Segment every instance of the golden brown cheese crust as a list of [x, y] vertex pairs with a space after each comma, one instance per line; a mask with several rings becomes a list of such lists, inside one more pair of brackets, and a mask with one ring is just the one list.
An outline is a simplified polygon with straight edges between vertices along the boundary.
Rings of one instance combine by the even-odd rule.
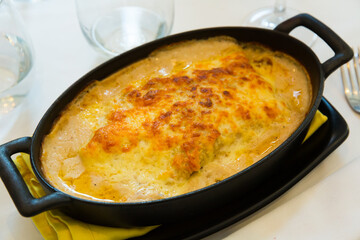
[[[307, 113], [311, 94], [311, 87], [305, 71], [299, 64], [286, 55], [272, 51], [256, 44], [238, 44], [229, 38], [214, 38], [209, 40], [193, 41], [172, 45], [159, 50], [149, 57], [92, 86], [77, 98], [62, 115], [49, 135], [44, 139], [42, 162], [44, 171], [51, 182], [61, 190], [79, 196], [99, 200], [105, 200], [122, 202], [150, 200], [178, 195], [203, 187], [230, 176], [254, 163], [273, 150], [287, 138], [299, 125]], [[58, 140], [62, 141], [59, 148], [54, 146]], [[213, 50], [213, 54], [209, 53], [203, 54], [204, 50]], [[72, 138], [81, 138], [75, 145]], [[183, 58], [177, 56], [184, 52]], [[203, 48], [197, 51], [201, 43]], [[83, 131], [80, 136], [75, 134]], [[71, 138], [71, 132], [75, 133]]]

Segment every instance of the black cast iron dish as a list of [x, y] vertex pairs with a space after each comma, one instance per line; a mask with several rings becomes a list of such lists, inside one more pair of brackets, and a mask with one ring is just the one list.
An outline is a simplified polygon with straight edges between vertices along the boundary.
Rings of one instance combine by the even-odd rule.
[[[32, 216], [47, 210], [56, 208], [73, 217], [91, 223], [110, 226], [144, 226], [176, 221], [212, 211], [240, 197], [245, 198], [250, 190], [260, 187], [275, 174], [281, 174], [287, 169], [283, 169], [284, 161], [292, 161], [285, 156], [300, 145], [320, 103], [322, 96], [325, 78], [343, 64], [350, 60], [353, 54], [351, 49], [341, 38], [325, 25], [307, 14], [301, 14], [281, 24], [274, 30], [239, 27], [225, 27], [204, 29], [192, 31], [174, 35], [148, 43], [118, 56], [105, 63], [93, 70], [76, 82], [57, 99], [42, 118], [34, 133], [33, 137], [24, 137], [5, 144], [0, 147], [0, 175], [19, 212], [24, 216]], [[220, 35], [229, 35], [242, 42], [251, 41], [259, 42], [272, 48], [289, 54], [303, 64], [310, 76], [313, 90], [312, 106], [306, 118], [296, 131], [282, 144], [266, 157], [251, 166], [229, 178], [208, 187], [189, 193], [166, 199], [136, 203], [114, 203], [91, 201], [71, 196], [59, 191], [47, 182], [41, 170], [40, 161], [42, 138], [51, 130], [52, 124], [69, 102], [92, 81], [103, 79], [122, 68], [134, 62], [146, 57], [154, 50], [162, 46], [179, 41], [195, 39], [202, 39]], [[10, 158], [11, 154], [25, 152], [30, 154], [32, 167], [37, 178], [48, 195], [38, 199], [32, 197], [16, 167]], [[289, 32], [299, 26], [303, 26], [313, 31], [325, 41], [335, 53], [333, 57], [321, 64], [316, 56], [309, 47], [288, 35]]]

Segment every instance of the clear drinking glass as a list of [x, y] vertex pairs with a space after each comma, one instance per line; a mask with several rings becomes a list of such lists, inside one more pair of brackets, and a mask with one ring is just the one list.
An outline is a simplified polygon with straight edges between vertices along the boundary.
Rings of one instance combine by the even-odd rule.
[[[244, 24], [245, 26], [259, 27], [273, 29], [279, 24], [284, 21], [300, 13], [300, 12], [294, 9], [288, 8], [286, 5], [286, 0], [275, 0], [274, 6], [261, 8], [256, 10], [248, 15], [245, 19]], [[317, 38], [317, 35], [305, 29], [300, 27], [300, 28], [295, 29], [292, 35], [301, 40], [309, 46], [313, 46]]]
[[19, 14], [11, 4], [10, 0], [0, 0], [0, 120], [8, 116], [8, 114], [18, 107], [29, 92], [33, 78], [30, 76], [32, 73], [33, 60], [32, 49], [32, 44], [23, 24], [22, 20]]
[[147, 42], [163, 37], [169, 34], [173, 25], [174, 5], [173, 0], [76, 0], [77, 14], [81, 29], [88, 42], [97, 50], [106, 55], [111, 57]]

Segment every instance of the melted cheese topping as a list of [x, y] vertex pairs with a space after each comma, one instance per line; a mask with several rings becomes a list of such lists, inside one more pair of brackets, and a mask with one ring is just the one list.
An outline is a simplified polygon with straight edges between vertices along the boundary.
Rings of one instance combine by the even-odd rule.
[[75, 196], [96, 200], [121, 202], [144, 201], [174, 196], [198, 189], [222, 180], [244, 169], [265, 156], [282, 143], [302, 122], [309, 108], [311, 96], [311, 87], [307, 74], [302, 66], [290, 57], [282, 53], [276, 52], [254, 43], [238, 43], [229, 37], [219, 37], [206, 40], [190, 41], [174, 44], [158, 50], [146, 58], [116, 73], [100, 82], [96, 81], [79, 95], [66, 109], [54, 125], [52, 130], [44, 139], [41, 159], [43, 171], [50, 182], [59, 189]]

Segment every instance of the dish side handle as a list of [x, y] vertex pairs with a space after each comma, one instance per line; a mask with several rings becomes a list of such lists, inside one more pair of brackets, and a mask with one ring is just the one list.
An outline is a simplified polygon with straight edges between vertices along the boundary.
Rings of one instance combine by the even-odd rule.
[[334, 52], [335, 54], [333, 57], [325, 61], [322, 65], [323, 70], [325, 79], [333, 72], [342, 65], [349, 61], [353, 57], [353, 52], [351, 48], [346, 44], [344, 40], [337, 35], [337, 34], [324, 24], [315, 18], [308, 14], [299, 14], [279, 24], [275, 29], [277, 31], [283, 32], [288, 34], [297, 27], [302, 26], [307, 28], [312, 31], [324, 40]]
[[67, 196], [60, 192], [51, 193], [43, 197], [39, 198], [34, 198], [31, 194], [25, 182], [15, 164], [11, 158], [12, 155], [20, 152], [29, 153], [31, 144], [31, 137], [23, 137], [4, 144], [0, 146], [0, 174], [1, 178], [11, 197], [14, 203], [20, 214], [26, 217], [30, 217], [40, 213], [44, 211], [62, 206], [67, 204], [70, 200]]

